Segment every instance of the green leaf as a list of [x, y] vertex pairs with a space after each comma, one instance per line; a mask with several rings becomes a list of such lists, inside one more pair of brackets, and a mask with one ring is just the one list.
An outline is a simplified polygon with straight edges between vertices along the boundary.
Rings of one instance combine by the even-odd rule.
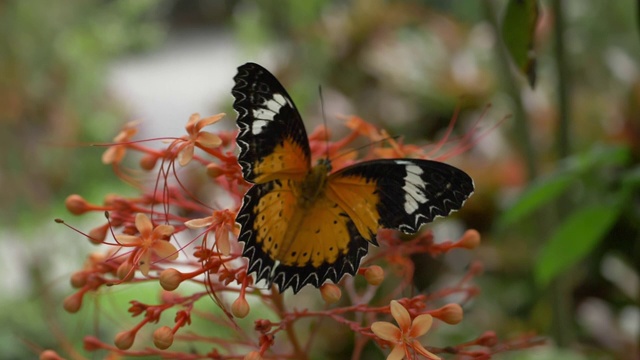
[[601, 204], [578, 209], [565, 221], [558, 228], [543, 248], [534, 270], [535, 279], [541, 286], [545, 286], [560, 273], [566, 270], [583, 258], [591, 251], [606, 234], [618, 218], [621, 212], [624, 201], [618, 201], [608, 206]]
[[534, 50], [534, 42], [535, 30], [539, 14], [538, 0], [509, 0], [502, 23], [502, 38], [513, 60], [518, 67], [528, 79], [531, 87], [534, 87], [536, 79], [536, 62]]
[[576, 178], [573, 173], [567, 172], [558, 172], [546, 178], [538, 180], [528, 187], [513, 205], [501, 215], [497, 222], [497, 227], [498, 231], [503, 230], [507, 227], [521, 220], [560, 195], [567, 189]]
[[622, 146], [595, 146], [589, 151], [566, 159], [561, 162], [558, 169], [547, 177], [535, 180], [501, 216], [496, 223], [497, 230], [501, 231], [528, 216], [562, 194], [574, 182], [583, 177], [593, 177], [594, 171], [605, 166], [626, 166], [631, 160], [629, 148]]

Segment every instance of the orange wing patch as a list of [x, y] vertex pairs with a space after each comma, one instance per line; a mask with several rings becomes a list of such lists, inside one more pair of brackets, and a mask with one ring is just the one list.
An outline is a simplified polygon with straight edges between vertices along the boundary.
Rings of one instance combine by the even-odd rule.
[[272, 259], [279, 261], [284, 265], [301, 267], [310, 264], [315, 267], [319, 267], [323, 263], [333, 264], [340, 254], [346, 253], [350, 239], [347, 223], [347, 216], [336, 203], [323, 196], [315, 201], [311, 207], [304, 209], [299, 206], [299, 188], [300, 183], [290, 180], [282, 182], [275, 182], [273, 189], [261, 197], [253, 209], [255, 240], [257, 246]]
[[379, 225], [380, 216], [377, 209], [380, 199], [376, 189], [376, 184], [375, 182], [359, 176], [342, 176], [338, 177], [330, 177], [327, 185], [327, 195], [332, 201], [336, 203], [346, 212], [353, 222], [361, 236], [372, 243], [377, 245], [375, 238]]
[[367, 240], [361, 236], [358, 230], [343, 208], [329, 197], [320, 195], [310, 206], [303, 208], [300, 204], [300, 182], [292, 180], [276, 180], [263, 184], [256, 184], [246, 194], [237, 219], [243, 228], [238, 238], [245, 243], [243, 255], [249, 258], [249, 272], [256, 272], [257, 280], [266, 280], [269, 284], [276, 283], [282, 291], [291, 286], [296, 293], [307, 283], [318, 287], [326, 280], [337, 282], [346, 274], [354, 275], [358, 268], [362, 257], [366, 255], [368, 246]]
[[297, 199], [290, 186], [288, 181], [283, 183], [279, 181], [274, 183], [273, 189], [272, 189], [261, 197], [256, 205], [252, 210], [254, 218], [253, 229], [256, 233], [255, 240], [258, 246], [273, 259], [277, 259], [282, 246], [282, 239], [284, 238], [297, 206]]
[[347, 216], [338, 205], [325, 196], [317, 199], [310, 208], [298, 211], [290, 225], [287, 235], [284, 239], [286, 242], [277, 257], [284, 265], [303, 267], [307, 265], [317, 268], [324, 264], [334, 264], [340, 255], [345, 255], [348, 251], [348, 247], [351, 237], [347, 224], [349, 220]]
[[309, 170], [309, 165], [308, 160], [302, 148], [292, 138], [285, 138], [273, 148], [273, 151], [257, 160], [253, 167], [253, 172], [255, 176], [254, 182], [259, 183], [263, 183], [277, 179], [281, 179], [288, 178], [298, 180], [302, 180]]

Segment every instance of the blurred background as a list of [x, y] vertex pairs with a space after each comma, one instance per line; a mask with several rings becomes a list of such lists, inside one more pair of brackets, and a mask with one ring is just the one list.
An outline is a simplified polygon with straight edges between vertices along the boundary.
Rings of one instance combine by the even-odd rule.
[[[94, 322], [92, 316], [71, 316], [63, 312], [60, 301], [70, 292], [68, 278], [93, 248], [83, 237], [52, 222], [61, 217], [84, 231], [102, 220], [97, 214], [76, 219], [63, 208], [66, 196], [76, 192], [97, 203], [109, 192], [134, 193], [99, 161], [103, 148], [87, 145], [110, 141], [126, 121], [141, 119], [142, 137], [180, 136], [190, 114], [227, 112], [228, 117], [216, 126], [234, 128], [231, 89], [237, 66], [251, 60], [274, 72], [293, 97], [309, 128], [322, 122], [317, 86], [322, 85], [328, 124], [337, 139], [344, 129], [336, 114], [355, 114], [413, 143], [426, 144], [440, 140], [458, 108], [460, 112], [451, 142], [475, 130], [478, 134], [469, 150], [449, 160], [471, 174], [478, 190], [458, 217], [483, 234], [483, 245], [471, 255], [484, 264], [485, 273], [476, 280], [482, 291], [466, 313], [465, 322], [447, 331], [460, 342], [485, 330], [495, 330], [502, 339], [532, 332], [549, 337], [547, 346], [497, 357], [508, 359], [639, 359], [640, 317], [640, 101], [638, 3], [633, 1], [557, 0], [540, 1], [535, 15], [535, 1], [477, 0], [230, 1], [70, 0], [56, 2], [7, 0], [0, 2], [0, 265], [0, 351], [4, 358], [34, 358], [41, 348], [81, 348], [81, 337]], [[62, 332], [73, 342], [68, 344], [57, 338]]]

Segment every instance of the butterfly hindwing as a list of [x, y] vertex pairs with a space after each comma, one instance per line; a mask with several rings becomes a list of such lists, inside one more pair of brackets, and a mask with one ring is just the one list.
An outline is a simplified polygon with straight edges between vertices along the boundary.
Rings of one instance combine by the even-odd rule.
[[287, 177], [301, 179], [310, 169], [310, 150], [307, 135], [300, 116], [287, 92], [273, 75], [259, 65], [252, 63], [248, 63], [238, 67], [238, 74], [234, 77], [235, 85], [232, 90], [235, 100], [233, 106], [238, 113], [237, 124], [239, 128], [239, 133], [236, 141], [240, 150], [238, 161], [242, 168], [244, 179], [249, 182], [256, 183], [263, 183], [278, 178]]
[[[341, 170], [329, 177], [328, 186], [337, 197], [354, 206], [358, 204], [367, 209], [360, 209], [352, 216], [359, 228], [373, 230], [372, 226], [377, 220], [377, 227], [398, 229], [406, 233], [416, 233], [422, 225], [432, 221], [439, 216], [447, 216], [453, 211], [459, 210], [474, 191], [473, 180], [464, 172], [452, 166], [434, 161], [415, 159], [386, 159], [360, 163]], [[361, 188], [359, 192], [352, 190]]]
[[318, 198], [309, 208], [301, 209], [298, 205], [298, 182], [289, 179], [285, 181], [276, 180], [268, 183], [254, 185], [245, 195], [242, 207], [238, 214], [237, 219], [242, 228], [238, 239], [245, 243], [243, 255], [249, 259], [249, 272], [256, 272], [258, 279], [277, 284], [281, 293], [291, 286], [295, 294], [307, 283], [318, 287], [327, 280], [337, 282], [346, 274], [354, 275], [358, 268], [362, 258], [367, 252], [367, 240], [361, 236], [348, 214], [337, 204], [325, 196]]

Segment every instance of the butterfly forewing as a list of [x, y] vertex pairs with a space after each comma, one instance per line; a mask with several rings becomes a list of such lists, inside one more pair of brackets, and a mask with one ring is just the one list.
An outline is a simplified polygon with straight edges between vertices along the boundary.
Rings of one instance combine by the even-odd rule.
[[245, 180], [254, 183], [262, 183], [279, 178], [289, 178], [302, 179], [310, 169], [310, 150], [307, 135], [299, 114], [292, 100], [285, 90], [275, 77], [261, 66], [253, 63], [248, 63], [238, 68], [238, 74], [234, 77], [235, 85], [232, 90], [235, 100], [233, 106], [238, 113], [237, 125], [240, 129], [236, 140], [240, 150], [238, 161], [242, 168]]

